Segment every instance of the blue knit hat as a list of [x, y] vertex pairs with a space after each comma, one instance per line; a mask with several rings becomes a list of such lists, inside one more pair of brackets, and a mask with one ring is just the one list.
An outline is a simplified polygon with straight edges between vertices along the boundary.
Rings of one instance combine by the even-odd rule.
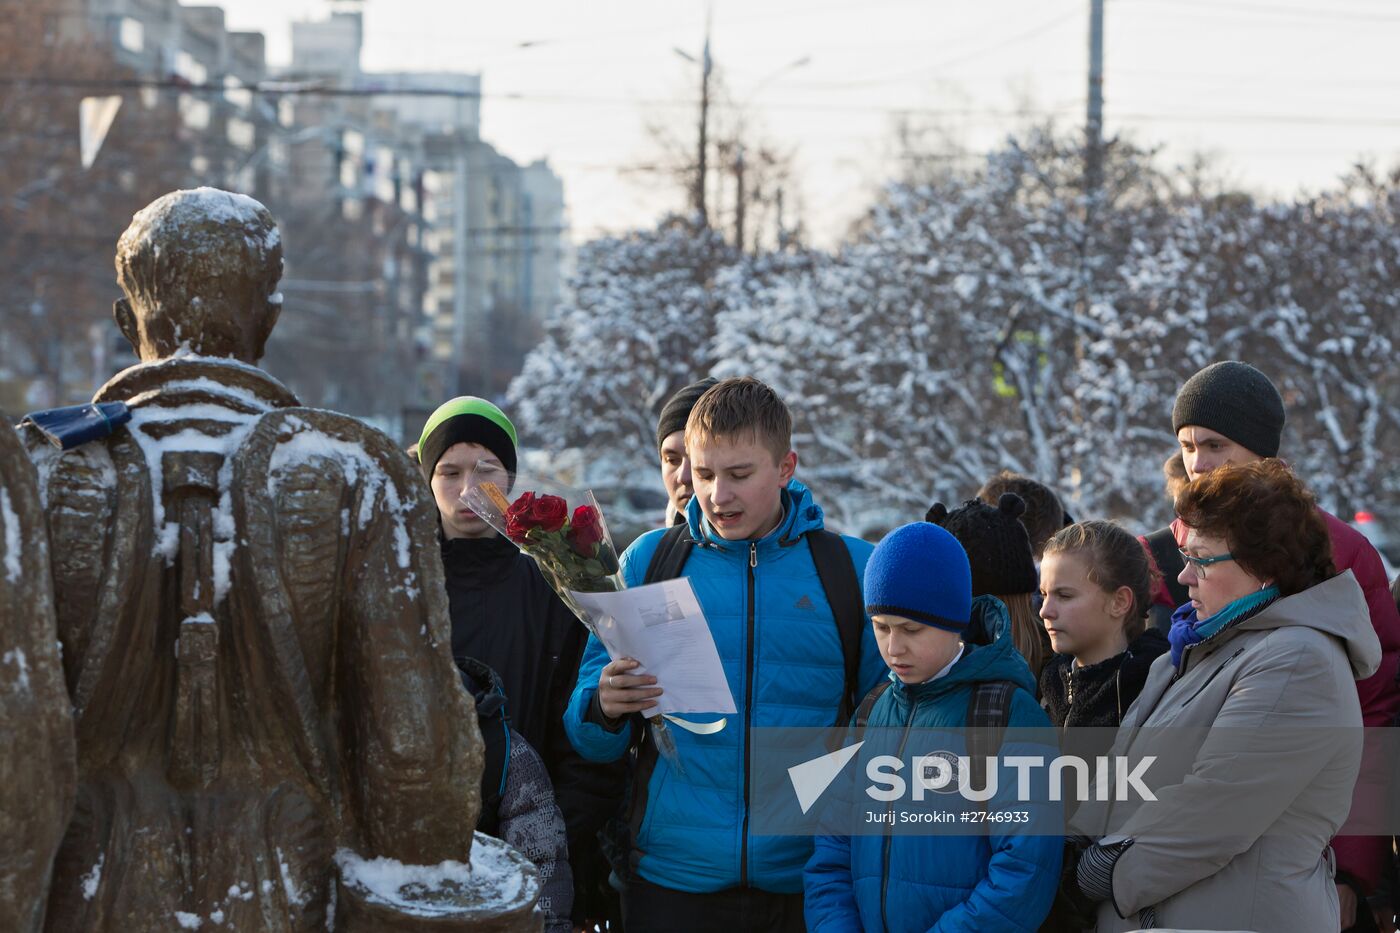
[[945, 630], [960, 633], [967, 629], [971, 616], [971, 570], [966, 552], [956, 538], [942, 527], [928, 522], [916, 522], [893, 529], [876, 547], [866, 566], [863, 589], [868, 615], [896, 615]]

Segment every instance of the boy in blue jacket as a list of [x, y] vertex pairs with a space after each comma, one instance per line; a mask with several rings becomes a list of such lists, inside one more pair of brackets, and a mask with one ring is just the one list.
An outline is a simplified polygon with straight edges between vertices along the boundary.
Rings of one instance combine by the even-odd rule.
[[[812, 850], [812, 837], [755, 835], [749, 830], [753, 728], [834, 725], [847, 687], [841, 638], [810, 550], [808, 535], [823, 529], [822, 509], [793, 477], [798, 455], [791, 448], [791, 415], [773, 389], [751, 378], [724, 380], [704, 393], [689, 415], [685, 436], [695, 492], [685, 511], [692, 547], [681, 573], [691, 581], [710, 627], [737, 710], [719, 731], [704, 736], [671, 725], [682, 769], [673, 769], [645, 737], [637, 753], [628, 821], [631, 864], [622, 900], [627, 933], [706, 931], [803, 931], [802, 869]], [[605, 762], [623, 757], [634, 739], [629, 719], [653, 706], [664, 687], [649, 675], [632, 673], [644, 659], [610, 659], [598, 640], [590, 637], [564, 722], [575, 749], [586, 759]], [[641, 585], [665, 529], [643, 535], [622, 555], [622, 573], [627, 586]], [[860, 638], [859, 696], [876, 683], [884, 670], [871, 631], [865, 625]], [[841, 538], [859, 576], [872, 546], [853, 538]], [[721, 715], [690, 714], [685, 719], [710, 724]]]
[[[957, 730], [967, 725], [970, 695], [978, 683], [1000, 680], [1014, 684], [1006, 725], [1012, 729], [1050, 726], [1034, 697], [1034, 679], [1010, 638], [1008, 611], [994, 596], [971, 597], [971, 575], [967, 555], [953, 535], [933, 523], [919, 522], [894, 529], [876, 548], [865, 569], [864, 592], [880, 652], [890, 670], [890, 685], [869, 709], [868, 728], [907, 733], [908, 729]], [[872, 931], [936, 931], [940, 933], [1030, 933], [1043, 922], [1053, 901], [1060, 874], [1062, 838], [1056, 835], [1007, 834], [965, 835], [913, 835], [884, 828], [884, 835], [820, 835], [805, 871], [805, 907], [810, 930], [825, 933]]]

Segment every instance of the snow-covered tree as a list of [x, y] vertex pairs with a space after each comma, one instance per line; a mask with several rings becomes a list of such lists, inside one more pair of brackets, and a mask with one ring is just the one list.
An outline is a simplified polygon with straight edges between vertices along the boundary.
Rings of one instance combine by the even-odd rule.
[[1262, 204], [1239, 194], [1185, 202], [1174, 211], [1167, 237], [1153, 254], [1136, 254], [1124, 271], [1161, 324], [1163, 341], [1177, 348], [1176, 381], [1217, 359], [1242, 359], [1260, 368], [1279, 385], [1289, 412], [1282, 453], [1330, 506], [1347, 513], [1381, 494], [1394, 469], [1386, 451], [1394, 448], [1400, 423], [1395, 414], [1400, 392], [1394, 361], [1400, 341], [1400, 227], [1396, 224], [1394, 187], [1367, 185], [1356, 175], [1337, 193], [1290, 203]]
[[581, 253], [574, 302], [562, 309], [511, 393], [534, 444], [586, 447], [596, 463], [650, 464], [654, 415], [671, 390], [701, 375], [751, 374], [775, 386], [794, 410], [800, 477], [815, 487], [834, 525], [866, 535], [920, 516], [933, 498], [955, 504], [1000, 469], [1013, 469], [1053, 485], [1078, 517], [1118, 517], [1139, 528], [1159, 526], [1170, 514], [1159, 467], [1175, 447], [1170, 413], [1177, 388], [1194, 372], [1217, 359], [1244, 359], [1268, 373], [1284, 391], [1290, 418], [1283, 451], [1330, 507], [1387, 509], [1400, 502], [1400, 474], [1386, 456], [1400, 441], [1400, 378], [1394, 360], [1400, 341], [1400, 179], [1357, 173], [1333, 194], [1279, 205], [1208, 187], [1193, 170], [1161, 171], [1150, 153], [1119, 141], [1107, 151], [1103, 187], [1091, 197], [1082, 191], [1083, 164], [1078, 142], [1044, 130], [1010, 142], [977, 168], [938, 172], [888, 186], [848, 241], [832, 254], [803, 249], [737, 256], [714, 235], [673, 217], [655, 230], [591, 244]]
[[580, 249], [577, 274], [569, 285], [572, 297], [547, 323], [545, 340], [531, 352], [509, 391], [509, 402], [528, 445], [551, 449], [575, 447], [587, 450], [596, 471], [615, 476], [655, 464], [655, 423], [661, 407], [675, 390], [708, 374], [714, 362], [710, 349], [720, 302], [715, 286], [716, 276], [739, 259], [718, 233], [687, 218], [669, 216], [654, 229], [593, 241]]
[[1156, 467], [1170, 446], [1169, 399], [1162, 414], [1160, 392], [1139, 384], [1139, 370], [1158, 366], [1156, 342], [1137, 343], [1142, 327], [1128, 317], [1137, 305], [1121, 299], [1131, 288], [1119, 272], [1128, 249], [1162, 226], [1164, 185], [1141, 152], [1123, 146], [1113, 153], [1104, 194], [1092, 207], [1079, 190], [1082, 166], [1077, 150], [1044, 132], [994, 155], [978, 172], [940, 176], [926, 183], [890, 186], [853, 241], [828, 262], [809, 257], [775, 280], [753, 275], [748, 288], [727, 290], [742, 301], [721, 315], [716, 351], [721, 372], [748, 371], [773, 382], [790, 400], [808, 446], [803, 469], [838, 486], [843, 517], [859, 526], [863, 516], [919, 516], [933, 497], [957, 502], [1002, 468], [1015, 469], [1059, 487], [1083, 510], [1131, 514], [1146, 492], [1161, 489]]

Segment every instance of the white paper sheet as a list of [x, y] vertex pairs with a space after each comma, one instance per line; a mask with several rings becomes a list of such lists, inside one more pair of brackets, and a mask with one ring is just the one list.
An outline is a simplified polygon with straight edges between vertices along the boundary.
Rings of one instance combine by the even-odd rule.
[[689, 579], [679, 578], [607, 593], [570, 592], [579, 605], [588, 613], [597, 633], [612, 659], [629, 657], [641, 662], [641, 667], [628, 673], [654, 675], [663, 691], [657, 706], [662, 713], [700, 713], [731, 714], [738, 713], [712, 636]]

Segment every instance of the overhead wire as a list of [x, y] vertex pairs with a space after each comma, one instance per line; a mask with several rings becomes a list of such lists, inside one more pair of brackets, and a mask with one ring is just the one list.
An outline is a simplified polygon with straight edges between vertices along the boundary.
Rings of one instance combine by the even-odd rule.
[[1241, 12], [1271, 16], [1314, 18], [1334, 22], [1391, 22], [1400, 23], [1400, 15], [1390, 15], [1351, 10], [1323, 9], [1273, 4], [1258, 4], [1233, 0], [1119, 0], [1119, 2], [1146, 3], [1198, 8], [1219, 11]]
[[[614, 98], [577, 95], [492, 93], [446, 89], [389, 90], [368, 88], [277, 87], [243, 87], [232, 90], [275, 96], [346, 96], [350, 97], [449, 96], [550, 104], [617, 106], [671, 106], [692, 108], [699, 105], [697, 100], [681, 98]], [[1364, 126], [1387, 128], [1400, 126], [1400, 117], [1339, 116], [1335, 114], [1273, 114], [1222, 112], [1170, 113], [1143, 111], [1115, 111], [1115, 119], [1148, 122], [1254, 123], [1275, 125]], [[1068, 107], [997, 109], [971, 106], [947, 108], [912, 106], [875, 107], [845, 104], [786, 102], [765, 103], [765, 109], [795, 112], [877, 114], [981, 119], [990, 121], [1051, 117], [1068, 112]], [[196, 85], [164, 79], [19, 78], [0, 74], [0, 85], [31, 85], [52, 87], [132, 89], [154, 88], [184, 93], [223, 93], [231, 89], [218, 85]]]

